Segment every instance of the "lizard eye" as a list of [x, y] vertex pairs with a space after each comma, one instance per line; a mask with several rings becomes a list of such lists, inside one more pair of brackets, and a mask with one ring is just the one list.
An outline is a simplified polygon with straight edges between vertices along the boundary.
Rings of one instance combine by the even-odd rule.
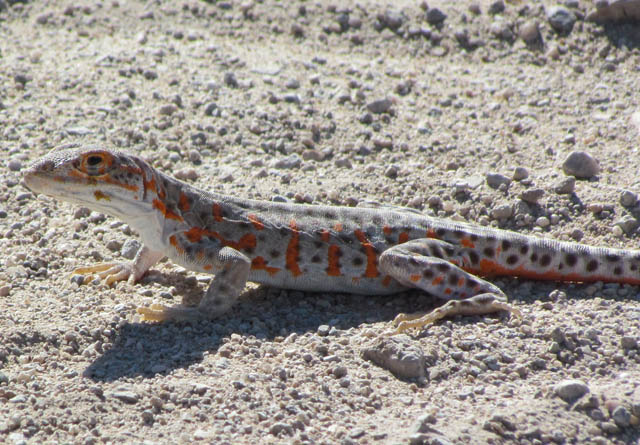
[[102, 156], [96, 155], [92, 155], [87, 158], [87, 165], [93, 167], [97, 166], [98, 165], [103, 162], [103, 160]]

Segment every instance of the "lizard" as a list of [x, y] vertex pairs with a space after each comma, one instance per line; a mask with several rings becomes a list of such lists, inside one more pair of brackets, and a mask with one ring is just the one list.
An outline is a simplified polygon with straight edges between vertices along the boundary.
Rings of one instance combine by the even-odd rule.
[[220, 317], [232, 307], [249, 281], [276, 287], [306, 291], [385, 295], [416, 288], [447, 301], [441, 306], [425, 314], [399, 314], [394, 320], [397, 332], [423, 327], [443, 317], [454, 315], [480, 315], [505, 310], [520, 318], [522, 312], [509, 304], [503, 290], [484, 278], [503, 276], [570, 282], [612, 282], [640, 285], [640, 250], [617, 249], [556, 240], [428, 216], [414, 209], [390, 207], [359, 207], [311, 205], [248, 199], [205, 191], [167, 175], [137, 156], [99, 146], [69, 144], [54, 149], [28, 167], [24, 175], [24, 183], [30, 190], [83, 206], [119, 218], [139, 233], [143, 245], [132, 261], [101, 264], [76, 269], [74, 273], [98, 277], [110, 285], [123, 279], [134, 284], [155, 264], [165, 256], [188, 270], [215, 275], [197, 306], [155, 304], [137, 309], [143, 321], [185, 321]]

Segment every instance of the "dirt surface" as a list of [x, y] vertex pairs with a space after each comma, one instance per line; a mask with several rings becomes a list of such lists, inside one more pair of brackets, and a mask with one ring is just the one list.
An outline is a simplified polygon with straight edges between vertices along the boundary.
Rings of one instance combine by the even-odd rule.
[[[594, 5], [580, 0], [568, 1], [557, 11], [550, 2], [388, 2], [190, 2], [61, 1], [15, 3], [2, 0], [0, 8], [0, 443], [406, 443], [637, 444], [640, 436], [640, 288], [631, 286], [566, 284], [496, 279], [525, 317], [473, 317], [448, 320], [411, 335], [390, 336], [390, 321], [400, 312], [428, 310], [442, 303], [417, 292], [385, 297], [303, 293], [252, 286], [225, 319], [188, 325], [137, 323], [136, 306], [198, 300], [210, 280], [163, 261], [138, 284], [109, 288], [97, 281], [82, 286], [69, 274], [79, 266], [132, 257], [134, 233], [117, 220], [31, 193], [20, 184], [22, 169], [56, 145], [71, 142], [102, 144], [142, 155], [157, 167], [208, 190], [255, 198], [352, 205], [370, 201], [412, 207], [429, 214], [585, 243], [631, 248], [638, 246], [640, 106], [640, 26], [636, 23], [593, 23], [585, 20]], [[574, 166], [564, 164], [572, 152], [588, 152]]]

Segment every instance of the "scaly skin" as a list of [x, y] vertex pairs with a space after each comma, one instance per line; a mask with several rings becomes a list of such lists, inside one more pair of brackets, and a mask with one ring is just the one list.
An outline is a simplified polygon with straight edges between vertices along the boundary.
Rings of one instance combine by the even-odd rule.
[[399, 330], [423, 326], [437, 319], [454, 314], [482, 314], [505, 309], [519, 316], [519, 311], [507, 305], [505, 296], [499, 288], [480, 277], [502, 275], [544, 280], [587, 282], [597, 281], [640, 284], [640, 251], [596, 247], [541, 238], [429, 217], [408, 209], [386, 207], [360, 208], [303, 205], [250, 200], [206, 192], [163, 174], [138, 157], [107, 149], [66, 146], [54, 150], [33, 164], [25, 173], [24, 181], [31, 190], [115, 216], [139, 232], [144, 245], [132, 263], [108, 264], [79, 269], [79, 273], [96, 273], [110, 284], [120, 280], [136, 281], [164, 255], [189, 270], [215, 274], [215, 278], [197, 308], [157, 306], [137, 309], [146, 320], [183, 320], [218, 317], [232, 306], [248, 281], [284, 288], [311, 291], [330, 291], [366, 294], [389, 294], [415, 287], [450, 301], [432, 313], [419, 317], [400, 315], [395, 321]]

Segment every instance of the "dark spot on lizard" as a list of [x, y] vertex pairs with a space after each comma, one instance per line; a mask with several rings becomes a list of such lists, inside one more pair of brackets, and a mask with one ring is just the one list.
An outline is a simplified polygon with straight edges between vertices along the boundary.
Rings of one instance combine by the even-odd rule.
[[423, 269], [422, 275], [425, 279], [429, 279], [433, 278], [434, 273], [433, 272], [431, 269], [425, 269], [424, 271]]
[[502, 251], [505, 252], [509, 250], [512, 246], [511, 242], [508, 240], [503, 240], [501, 244], [502, 244]]
[[544, 267], [549, 266], [551, 262], [551, 256], [548, 254], [543, 254], [540, 259], [540, 265]]
[[311, 257], [311, 262], [314, 263], [320, 263], [321, 261], [321, 257], [319, 255], [315, 255]]
[[364, 262], [362, 258], [360, 257], [354, 257], [352, 260], [352, 264], [355, 266], [361, 266]]
[[514, 265], [518, 262], [519, 258], [517, 255], [511, 255], [506, 258], [506, 262], [507, 264], [512, 266]]
[[613, 274], [616, 275], [622, 275], [623, 271], [621, 267], [620, 266], [616, 266], [613, 270]]
[[565, 256], [565, 261], [567, 265], [567, 266], [572, 267], [576, 265], [578, 260], [577, 256], [574, 254], [570, 253]]
[[492, 258], [495, 256], [495, 251], [493, 247], [488, 247], [484, 248], [483, 252], [485, 256]]
[[614, 254], [608, 254], [606, 255], [605, 256], [606, 260], [610, 262], [616, 262], [620, 260], [622, 258], [618, 255]]
[[444, 272], [448, 271], [450, 269], [450, 265], [445, 263], [440, 263], [442, 264], [438, 264], [436, 267], [439, 271]]
[[597, 269], [599, 265], [597, 260], [593, 259], [589, 261], [586, 266], [586, 270], [589, 272], [593, 272], [593, 271], [597, 270]]
[[270, 251], [270, 256], [275, 259], [276, 258], [278, 258], [281, 254], [281, 252], [274, 249]]
[[478, 264], [479, 260], [479, 256], [477, 252], [473, 250], [469, 250], [468, 254], [471, 264]]
[[456, 273], [452, 273], [449, 277], [448, 280], [450, 285], [458, 285], [458, 282], [460, 278]]
[[526, 255], [528, 253], [529, 247], [528, 245], [522, 245], [520, 248], [520, 254], [522, 255]]

